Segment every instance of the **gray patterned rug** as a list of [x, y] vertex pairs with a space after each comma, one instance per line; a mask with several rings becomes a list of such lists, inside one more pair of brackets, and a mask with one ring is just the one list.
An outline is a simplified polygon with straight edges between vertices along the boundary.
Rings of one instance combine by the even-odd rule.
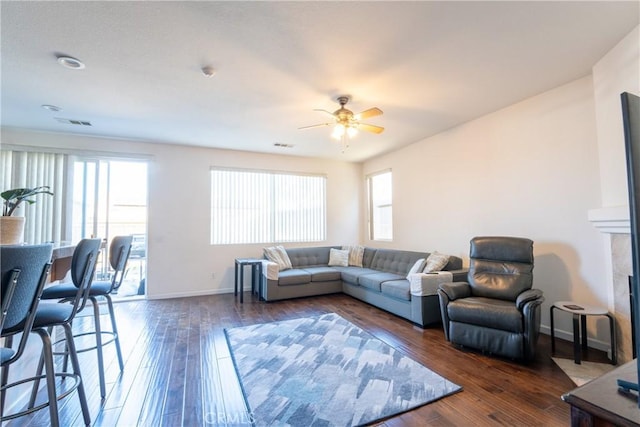
[[319, 316], [227, 329], [225, 332], [252, 419], [256, 426], [348, 426], [363, 425], [413, 409], [461, 390], [461, 387], [447, 380], [334, 313]]

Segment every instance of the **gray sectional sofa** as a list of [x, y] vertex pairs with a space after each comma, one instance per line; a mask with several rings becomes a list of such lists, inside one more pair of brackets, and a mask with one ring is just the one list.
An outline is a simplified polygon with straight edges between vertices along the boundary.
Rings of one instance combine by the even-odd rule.
[[338, 246], [293, 248], [285, 249], [293, 267], [280, 271], [276, 263], [265, 260], [263, 264], [263, 274], [261, 278], [261, 294], [266, 301], [270, 301], [342, 292], [375, 306], [409, 320], [422, 327], [432, 324], [441, 323], [440, 311], [437, 290], [440, 283], [461, 281], [466, 279], [468, 270], [462, 268], [462, 259], [451, 255], [447, 264], [441, 271], [434, 273], [417, 273], [406, 276], [418, 259], [427, 259], [430, 253], [365, 247], [361, 267], [353, 266], [329, 266], [330, 254], [331, 249], [342, 249]]

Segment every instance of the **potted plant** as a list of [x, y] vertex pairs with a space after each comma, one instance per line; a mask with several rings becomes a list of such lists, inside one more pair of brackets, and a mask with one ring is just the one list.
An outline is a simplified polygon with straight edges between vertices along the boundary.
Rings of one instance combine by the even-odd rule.
[[19, 206], [24, 202], [31, 204], [36, 202], [34, 197], [39, 194], [46, 194], [53, 195], [49, 186], [40, 186], [33, 188], [20, 188], [7, 190], [1, 193], [0, 196], [3, 200], [2, 216], [0, 216], [0, 244], [18, 244], [22, 242], [24, 233], [24, 225], [25, 217], [13, 216]]

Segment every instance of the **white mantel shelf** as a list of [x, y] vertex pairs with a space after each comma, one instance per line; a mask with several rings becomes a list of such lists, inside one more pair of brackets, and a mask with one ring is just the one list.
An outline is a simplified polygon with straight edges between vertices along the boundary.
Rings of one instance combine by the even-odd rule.
[[630, 234], [629, 206], [617, 206], [615, 207], [607, 207], [588, 210], [588, 220], [599, 230], [604, 233], [615, 234]]

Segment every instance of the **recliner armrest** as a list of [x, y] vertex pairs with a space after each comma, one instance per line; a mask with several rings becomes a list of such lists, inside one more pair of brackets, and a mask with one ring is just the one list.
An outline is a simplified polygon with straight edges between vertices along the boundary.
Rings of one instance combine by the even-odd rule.
[[529, 289], [519, 294], [516, 300], [516, 305], [519, 310], [522, 310], [524, 306], [527, 302], [533, 301], [539, 299], [543, 297], [543, 292], [539, 289]]
[[439, 285], [439, 289], [446, 294], [448, 298], [452, 301], [461, 298], [471, 297], [471, 289], [470, 285], [466, 282], [452, 282], [450, 283], [442, 283]]

